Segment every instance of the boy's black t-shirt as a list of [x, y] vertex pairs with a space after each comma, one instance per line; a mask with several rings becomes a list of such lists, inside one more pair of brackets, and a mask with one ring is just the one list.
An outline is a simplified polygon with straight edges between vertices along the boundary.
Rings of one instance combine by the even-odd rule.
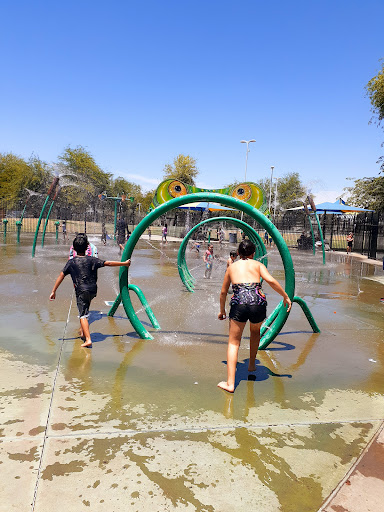
[[95, 294], [97, 293], [97, 269], [103, 267], [105, 263], [105, 261], [95, 257], [89, 256], [77, 256], [72, 259], [68, 260], [63, 270], [64, 276], [70, 274], [75, 287], [76, 293], [77, 295], [85, 291]]

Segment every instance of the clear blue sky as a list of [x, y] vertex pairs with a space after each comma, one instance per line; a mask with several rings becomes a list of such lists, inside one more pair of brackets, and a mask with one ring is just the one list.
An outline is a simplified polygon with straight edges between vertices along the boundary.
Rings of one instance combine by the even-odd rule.
[[148, 1], [144, 2], [83, 0], [61, 2], [4, 0], [0, 4], [1, 29], [0, 132], [0, 152], [12, 152], [27, 158], [34, 152], [45, 161], [54, 162], [67, 145], [86, 147], [103, 169], [151, 188], [162, 178], [162, 168], [181, 152], [196, 157], [200, 174], [198, 186], [214, 188], [244, 177], [246, 148], [241, 139], [257, 139], [250, 147], [247, 178], [253, 181], [270, 176], [270, 166], [274, 164], [276, 177], [297, 170], [306, 184], [310, 183], [318, 199], [333, 199], [348, 183], [346, 177], [376, 176], [380, 170], [375, 161], [384, 151], [379, 145], [384, 138], [383, 130], [367, 124], [371, 116], [369, 99], [365, 97], [364, 85], [381, 69], [380, 58], [384, 57], [382, 22], [384, 15], [384, 2], [369, 0], [244, 1], [208, 0]]

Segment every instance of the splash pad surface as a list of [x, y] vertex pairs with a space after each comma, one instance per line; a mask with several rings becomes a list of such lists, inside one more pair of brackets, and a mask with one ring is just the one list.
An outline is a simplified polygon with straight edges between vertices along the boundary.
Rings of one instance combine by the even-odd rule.
[[[92, 350], [81, 349], [77, 336], [78, 324], [75, 300], [70, 310], [73, 287], [68, 277], [58, 290], [56, 302], [47, 300], [55, 279], [65, 263], [70, 245], [47, 244], [32, 261], [30, 254], [31, 240], [26, 239], [19, 248], [11, 243], [1, 246], [2, 262], [0, 273], [1, 329], [0, 354], [1, 362], [0, 459], [3, 472], [2, 504], [12, 504], [16, 510], [27, 510], [46, 511], [55, 503], [55, 511], [76, 511], [109, 503], [112, 510], [151, 510], [232, 511], [245, 504], [259, 511], [316, 511], [351, 467], [380, 425], [384, 415], [382, 395], [384, 376], [383, 284], [367, 278], [383, 275], [381, 269], [344, 256], [328, 253], [325, 268], [319, 255], [292, 252], [296, 275], [296, 293], [306, 300], [322, 332], [313, 334], [300, 308], [295, 305], [281, 333], [266, 351], [258, 353], [257, 372], [247, 379], [248, 327], [240, 350], [236, 392], [230, 396], [215, 386], [227, 374], [225, 365], [228, 324], [217, 320], [219, 294], [226, 264], [215, 261], [211, 280], [203, 280], [202, 253], [187, 253], [188, 267], [197, 280], [195, 294], [186, 292], [179, 278], [176, 263], [179, 244], [141, 240], [133, 253], [130, 279], [142, 288], [163, 330], [153, 331], [137, 298], [132, 299], [141, 320], [154, 335], [154, 340], [139, 340], [120, 306], [114, 318], [108, 318], [105, 300], [113, 300], [118, 292], [118, 269], [107, 268], [99, 270], [99, 292], [91, 307]], [[284, 275], [277, 250], [268, 248], [269, 271], [280, 281]], [[103, 259], [119, 259], [117, 246], [96, 244]], [[265, 285], [270, 311], [281, 298]], [[213, 250], [227, 260], [230, 246]]]

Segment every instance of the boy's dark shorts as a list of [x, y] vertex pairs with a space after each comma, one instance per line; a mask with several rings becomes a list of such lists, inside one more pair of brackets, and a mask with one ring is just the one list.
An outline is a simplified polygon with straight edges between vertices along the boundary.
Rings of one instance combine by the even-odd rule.
[[76, 295], [77, 305], [79, 313], [79, 318], [87, 318], [89, 315], [89, 310], [90, 304], [92, 300], [96, 295], [95, 293], [91, 293], [87, 291], [84, 291]]
[[239, 322], [245, 322], [248, 320], [252, 323], [259, 323], [264, 321], [266, 317], [266, 304], [260, 305], [237, 304], [233, 304], [230, 309], [229, 318]]

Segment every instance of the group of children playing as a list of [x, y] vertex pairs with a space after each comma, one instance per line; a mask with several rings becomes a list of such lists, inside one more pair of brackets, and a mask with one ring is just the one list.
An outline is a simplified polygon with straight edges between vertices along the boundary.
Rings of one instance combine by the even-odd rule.
[[[250, 353], [248, 371], [255, 372], [255, 362], [260, 340], [260, 328], [266, 317], [266, 310], [267, 302], [261, 286], [262, 279], [283, 297], [284, 307], [291, 308], [291, 301], [281, 285], [269, 273], [263, 264], [253, 259], [255, 252], [255, 245], [250, 240], [244, 239], [240, 244], [237, 251], [231, 251], [227, 263], [226, 271], [220, 295], [220, 311], [218, 315], [218, 320], [224, 320], [226, 316], [226, 300], [231, 284], [233, 295], [230, 301], [229, 321], [229, 335], [227, 353], [227, 380], [219, 383], [218, 387], [229, 392], [233, 392], [235, 387], [235, 375], [239, 349], [243, 331], [248, 320], [250, 324]], [[53, 301], [56, 297], [56, 291], [66, 276], [70, 275], [74, 285], [80, 322], [80, 336], [83, 341], [81, 346], [90, 348], [92, 344], [88, 320], [90, 304], [97, 293], [97, 269], [107, 266], [130, 266], [132, 260], [120, 261], [105, 261], [92, 254], [92, 249], [85, 234], [79, 233], [73, 241], [73, 251], [71, 256], [57, 278], [49, 298]], [[209, 244], [203, 259], [206, 265], [204, 277], [211, 278], [213, 255], [213, 245]]]

